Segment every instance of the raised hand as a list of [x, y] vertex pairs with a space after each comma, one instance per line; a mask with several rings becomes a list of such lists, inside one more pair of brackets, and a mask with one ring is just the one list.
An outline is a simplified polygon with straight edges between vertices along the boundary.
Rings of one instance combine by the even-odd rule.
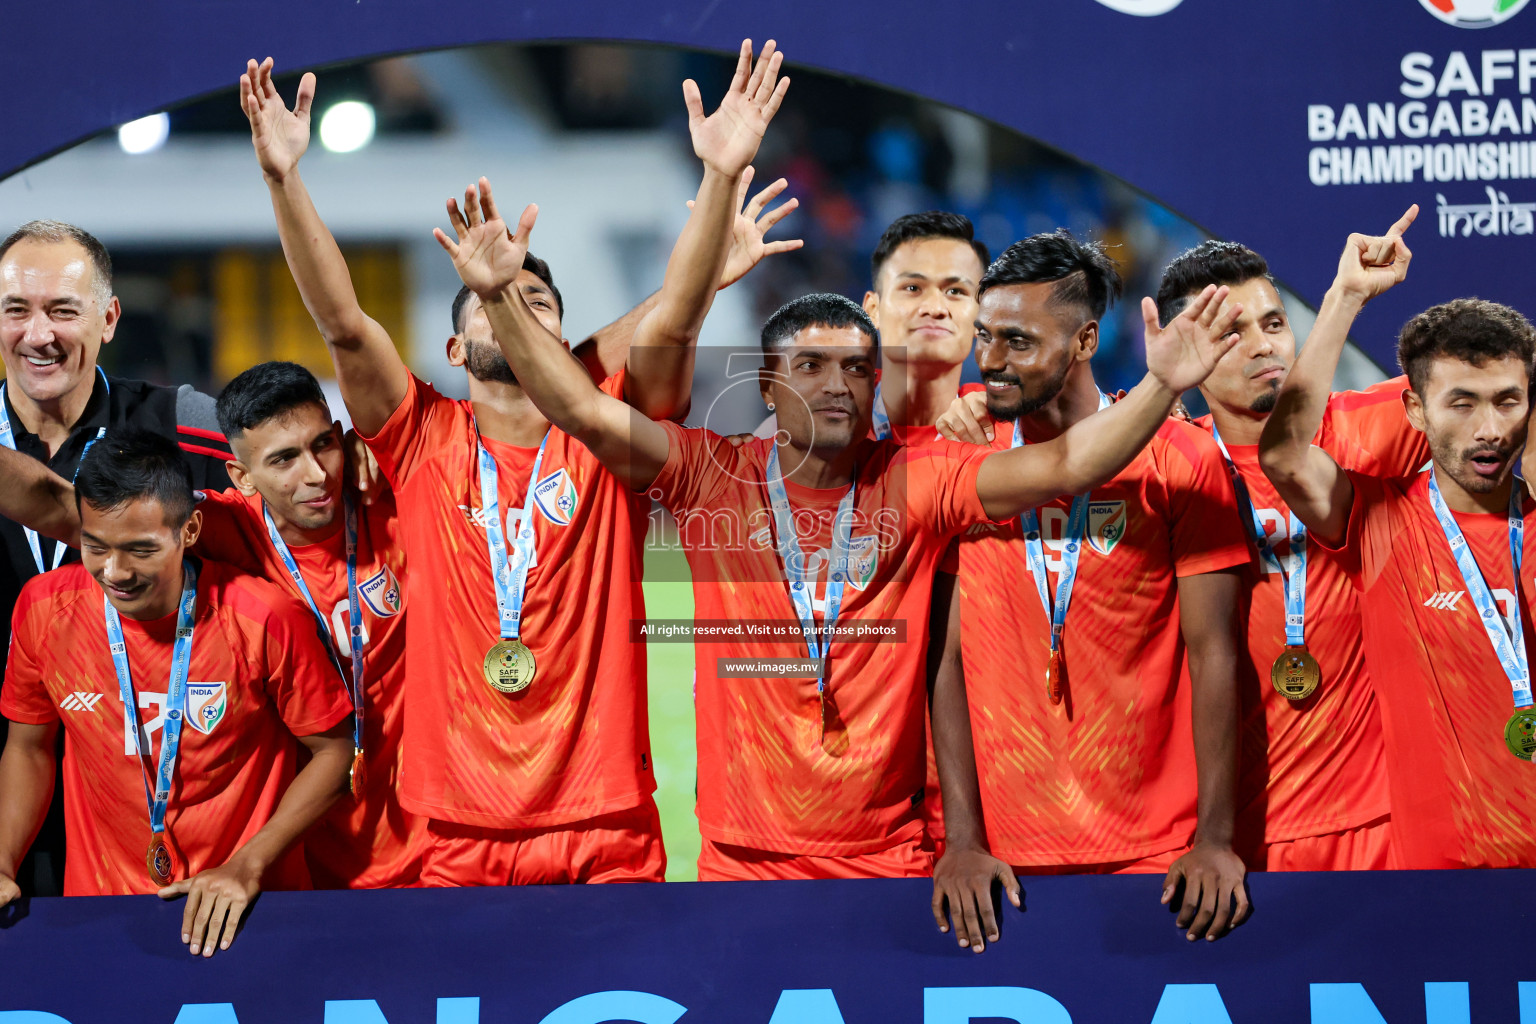
[[1363, 303], [1385, 292], [1405, 279], [1412, 254], [1401, 237], [1418, 215], [1419, 207], [1414, 203], [1384, 236], [1370, 236], [1354, 233], [1349, 236], [1340, 260], [1334, 286], [1359, 302]]
[[241, 103], [251, 125], [252, 139], [258, 161], [265, 176], [279, 182], [294, 170], [308, 146], [310, 134], [310, 113], [316, 87], [315, 75], [307, 73], [302, 77], [292, 112], [285, 106], [272, 81], [273, 58], [269, 57], [259, 65], [253, 60], [249, 60], [246, 72], [240, 79]]
[[1159, 326], [1156, 303], [1149, 297], [1142, 300], [1145, 329], [1145, 342], [1148, 370], [1168, 390], [1180, 394], [1204, 381], [1220, 359], [1239, 339], [1232, 329], [1243, 308], [1240, 304], [1225, 304], [1230, 288], [1210, 285], [1165, 327]]
[[752, 61], [752, 45], [750, 39], [743, 41], [734, 77], [718, 109], [706, 118], [697, 82], [690, 79], [682, 83], [689, 120], [689, 127], [696, 155], [709, 167], [732, 178], [742, 173], [754, 158], [767, 126], [778, 110], [790, 80], [777, 77], [782, 60], [773, 40], [769, 40], [754, 67]]
[[448, 199], [447, 210], [458, 241], [451, 240], [440, 228], [434, 229], [434, 236], [449, 254], [462, 281], [481, 298], [491, 296], [512, 285], [522, 267], [538, 212], [537, 206], [531, 203], [522, 211], [516, 235], [510, 233], [497, 211], [488, 179], [481, 177], [477, 185], [466, 188], [462, 213], [456, 199]]
[[[765, 242], [764, 237], [773, 226], [798, 207], [798, 198], [792, 198], [764, 214], [764, 207], [787, 188], [787, 180], [781, 178], [759, 192], [736, 217], [733, 226], [732, 244], [717, 289], [723, 289], [737, 282], [749, 272], [766, 256], [797, 250], [804, 245], [802, 238]], [[737, 206], [740, 210], [754, 175], [754, 169], [749, 165], [742, 173], [737, 190]], [[689, 199], [686, 204], [691, 210], [696, 202]]]

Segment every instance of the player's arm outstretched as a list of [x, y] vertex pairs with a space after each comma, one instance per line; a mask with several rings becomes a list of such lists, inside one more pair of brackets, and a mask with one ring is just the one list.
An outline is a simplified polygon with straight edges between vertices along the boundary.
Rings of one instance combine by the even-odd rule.
[[311, 109], [317, 85], [313, 73], [302, 76], [292, 111], [285, 106], [272, 83], [272, 58], [258, 65], [252, 59], [240, 81], [242, 106], [250, 123], [256, 156], [269, 189], [284, 254], [297, 287], [331, 354], [344, 402], [358, 430], [368, 437], [378, 433], [403, 399], [410, 384], [410, 373], [384, 328], [364, 313], [358, 302], [346, 263], [335, 241], [319, 215], [299, 175], [297, 166], [309, 143]]
[[1274, 410], [1266, 422], [1260, 441], [1260, 465], [1288, 506], [1319, 540], [1333, 545], [1343, 541], [1355, 492], [1347, 475], [1327, 452], [1311, 443], [1322, 424], [1331, 391], [1334, 373], [1351, 325], [1364, 304], [1404, 279], [1412, 255], [1401, 237], [1417, 216], [1418, 208], [1415, 204], [1381, 237], [1350, 234], [1340, 259], [1337, 275], [1322, 304], [1315, 325], [1280, 389]]
[[0, 515], [50, 538], [78, 548], [80, 523], [72, 483], [52, 471], [46, 464], [12, 449], [0, 447], [0, 478], [6, 481], [5, 487], [0, 487]]
[[20, 864], [42, 826], [52, 800], [55, 782], [57, 738], [59, 722], [43, 724], [9, 723], [5, 745], [0, 755], [0, 908], [22, 895], [15, 876]]
[[657, 478], [667, 459], [671, 443], [664, 427], [639, 411], [600, 390], [562, 341], [540, 323], [513, 284], [522, 264], [537, 215], [537, 206], [529, 205], [521, 215], [515, 235], [510, 235], [496, 208], [488, 180], [482, 177], [477, 186], [466, 189], [462, 212], [456, 200], [448, 200], [448, 214], [458, 240], [435, 228], [434, 235], [451, 257], [462, 280], [480, 297], [491, 328], [510, 367], [535, 405], [556, 426], [583, 442], [610, 472], [635, 490], [643, 490]]
[[1109, 408], [1089, 416], [1050, 441], [993, 453], [983, 461], [977, 480], [977, 491], [988, 516], [999, 521], [1061, 496], [1086, 492], [1117, 475], [1157, 432], [1184, 391], [1204, 381], [1238, 337], [1230, 332], [1243, 306], [1225, 303], [1229, 288], [1209, 286], [1165, 327], [1159, 327], [1154, 300], [1143, 298], [1148, 373], [1144, 380]]

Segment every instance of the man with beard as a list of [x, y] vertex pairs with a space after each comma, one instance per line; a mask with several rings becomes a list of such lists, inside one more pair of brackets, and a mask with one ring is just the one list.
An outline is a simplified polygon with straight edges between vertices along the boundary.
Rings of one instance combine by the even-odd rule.
[[[1259, 438], [1295, 356], [1296, 344], [1281, 299], [1262, 256], [1234, 242], [1209, 241], [1177, 257], [1165, 270], [1158, 297], [1160, 318], [1165, 323], [1210, 283], [1226, 284], [1246, 309], [1235, 325], [1240, 341], [1199, 388], [1212, 413], [1195, 421], [1217, 439], [1238, 492], [1239, 511], [1258, 559], [1244, 572], [1247, 653], [1238, 666], [1242, 721], [1236, 848], [1254, 870], [1361, 870], [1387, 867], [1390, 809], [1380, 718], [1361, 648], [1359, 600], [1344, 568], [1332, 553], [1306, 543], [1306, 533], [1259, 467]], [[1423, 435], [1409, 426], [1401, 399], [1407, 380], [1398, 376], [1366, 390], [1330, 394], [1313, 443], [1347, 468], [1381, 479], [1414, 475], [1430, 457]], [[1349, 249], [1332, 288], [1348, 291], [1370, 270]], [[1343, 335], [1328, 336], [1326, 324], [1308, 340], [1309, 346], [1338, 344]], [[1412, 220], [1412, 211], [1393, 230], [1400, 234]], [[1321, 672], [1295, 671], [1316, 663]]]
[[1524, 526], [1536, 507], [1515, 470], [1528, 430], [1530, 381], [1536, 333], [1519, 312], [1479, 299], [1460, 299], [1434, 306], [1410, 320], [1399, 335], [1398, 358], [1411, 386], [1402, 399], [1410, 424], [1425, 435], [1432, 457], [1430, 469], [1409, 479], [1387, 480], [1348, 468], [1313, 442], [1328, 412], [1329, 386], [1348, 327], [1364, 303], [1404, 278], [1411, 255], [1401, 236], [1407, 217], [1384, 237], [1349, 236], [1339, 278], [1324, 300], [1311, 337], [1288, 374], [1260, 439], [1260, 464], [1277, 491], [1319, 547], [1336, 553], [1359, 593], [1365, 659], [1380, 709], [1393, 824], [1388, 866], [1396, 868], [1500, 867], [1536, 865], [1536, 789], [1526, 774], [1536, 740], [1527, 652], [1533, 641], [1523, 560], [1535, 554]]
[[[1211, 438], [1187, 423], [1170, 421], [1122, 472], [1092, 490], [1033, 509], [1002, 526], [973, 528], [959, 543], [958, 585], [943, 625], [951, 633], [964, 621], [959, 653], [939, 667], [933, 702], [934, 735], [944, 793], [948, 847], [934, 874], [933, 917], [947, 931], [946, 908], [961, 945], [979, 951], [998, 935], [990, 897], [994, 880], [1015, 893], [1018, 873], [1165, 872], [1164, 904], [1183, 894], [1177, 922], [1190, 939], [1219, 937], [1249, 914], [1242, 861], [1232, 850], [1236, 770], [1235, 612], [1240, 568], [1250, 559], [1227, 473]], [[996, 259], [982, 279], [976, 350], [991, 416], [1004, 423], [989, 447], [1004, 450], [1047, 442], [1113, 402], [1097, 388], [1092, 371], [1100, 318], [1122, 288], [1119, 273], [1102, 248], [1060, 232], [1025, 238]]]

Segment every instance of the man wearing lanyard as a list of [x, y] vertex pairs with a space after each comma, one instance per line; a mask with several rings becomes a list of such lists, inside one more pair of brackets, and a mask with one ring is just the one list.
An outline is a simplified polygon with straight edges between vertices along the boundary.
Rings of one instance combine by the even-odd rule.
[[[1247, 915], [1242, 862], [1232, 850], [1237, 747], [1235, 608], [1239, 569], [1251, 558], [1219, 451], [1207, 434], [1172, 420], [1116, 477], [994, 527], [969, 531], [959, 544], [957, 593], [944, 625], [960, 634], [960, 657], [940, 666], [934, 694], [934, 733], [945, 796], [949, 848], [935, 872], [934, 919], [975, 951], [997, 935], [990, 894], [994, 878], [1016, 891], [1015, 873], [1164, 872], [1163, 902], [1183, 897], [1177, 924], [1190, 937], [1216, 938]], [[976, 353], [990, 414], [1001, 423], [989, 448], [1025, 450], [1087, 420], [1108, 402], [1092, 376], [1100, 319], [1121, 288], [1118, 271], [1101, 247], [1058, 232], [1018, 241], [992, 264], [982, 282]]]
[[[0, 444], [43, 462], [66, 479], [72, 476], [84, 450], [105, 431], [129, 424], [154, 430], [182, 444], [197, 486], [228, 486], [222, 462], [230, 456], [213, 414], [213, 399], [191, 390], [107, 377], [97, 365], [100, 347], [112, 340], [121, 311], [113, 294], [110, 256], [99, 241], [78, 227], [51, 221], [33, 221], [13, 231], [0, 245], [0, 352], [7, 378], [0, 386]], [[0, 650], [9, 636], [11, 611], [23, 585], [28, 578], [76, 557], [64, 544], [53, 543], [13, 523], [0, 521], [4, 555], [0, 560]], [[34, 850], [35, 867], [22, 868], [24, 884], [43, 895], [56, 894], [63, 867], [62, 819], [57, 805]]]
[[[451, 401], [411, 375], [388, 336], [357, 307], [344, 264], [295, 171], [306, 143], [313, 78], [306, 75], [291, 115], [271, 87], [270, 64], [251, 64], [241, 90], [294, 278], [328, 343], [348, 409], [396, 491], [402, 540], [413, 574], [400, 797], [403, 806], [430, 819], [421, 880], [428, 885], [497, 884], [662, 880], [665, 870], [647, 729], [644, 647], [631, 642], [629, 621], [643, 617], [641, 549], [647, 506], [602, 467], [579, 441], [555, 428], [535, 409], [499, 351], [478, 298], [465, 289], [454, 304], [449, 360], [468, 371], [469, 402]], [[601, 386], [663, 416], [684, 410], [692, 374], [692, 345], [725, 266], [696, 254], [730, 247], [739, 182], [788, 86], [771, 41], [754, 67], [748, 42], [722, 107], [707, 118], [694, 83], [684, 84], [695, 150], [705, 165], [704, 179], [657, 302], [637, 327], [627, 366]], [[546, 264], [523, 253], [516, 273], [521, 304], [559, 336], [562, 310]]]
[[[1235, 326], [1242, 339], [1200, 387], [1212, 414], [1194, 421], [1217, 438], [1237, 483], [1239, 509], [1259, 557], [1244, 573], [1247, 651], [1238, 668], [1242, 724], [1236, 847], [1252, 870], [1363, 870], [1387, 867], [1390, 805], [1379, 714], [1361, 644], [1358, 594], [1333, 553], [1306, 542], [1305, 530], [1259, 467], [1258, 440], [1297, 351], [1283, 304], [1262, 257], [1237, 243], [1212, 241], [1180, 255], [1165, 270], [1158, 297], [1160, 317], [1165, 323], [1208, 284], [1226, 284], [1246, 310]], [[1409, 426], [1401, 398], [1407, 379], [1397, 377], [1362, 391], [1330, 394], [1314, 442], [1345, 468], [1383, 479], [1413, 476], [1430, 460], [1424, 435]], [[1350, 248], [1332, 288], [1344, 292], [1367, 270]], [[1307, 345], [1329, 346], [1343, 340], [1314, 331]], [[1297, 663], [1305, 670], [1289, 681]]]
[[[69, 741], [64, 770], [67, 836], [72, 850], [65, 879], [65, 895], [156, 893], [165, 898], [186, 895], [181, 937], [195, 955], [228, 947], [245, 909], [263, 888], [305, 888], [309, 879], [295, 842], [344, 790], [351, 756], [351, 704], [305, 609], [269, 583], [218, 562], [188, 556], [200, 528], [188, 469], [174, 442], [150, 432], [127, 428], [107, 434], [84, 458], [74, 487], [81, 517], [82, 563], [31, 580], [18, 603], [13, 641], [0, 708], [13, 730], [0, 769], [0, 905], [20, 895], [13, 872], [43, 819], [53, 786], [55, 741], [61, 726]], [[312, 756], [299, 770], [296, 736]]]
[[1424, 434], [1432, 455], [1431, 469], [1408, 480], [1387, 480], [1348, 469], [1313, 441], [1325, 415], [1332, 376], [1349, 326], [1364, 303], [1404, 278], [1411, 255], [1401, 236], [1407, 217], [1384, 237], [1349, 236], [1338, 285], [1326, 295], [1311, 337], [1288, 374], [1260, 439], [1260, 463], [1281, 497], [1306, 528], [1310, 545], [1336, 551], [1359, 593], [1365, 657], [1380, 711], [1393, 818], [1388, 866], [1398, 868], [1536, 866], [1536, 789], [1529, 774], [1536, 733], [1529, 677], [1531, 591], [1521, 566], [1533, 553], [1523, 524], [1535, 507], [1516, 471], [1528, 430], [1529, 389], [1536, 333], [1517, 311], [1488, 301], [1461, 299], [1435, 306], [1408, 321], [1400, 335], [1397, 355], [1412, 388], [1402, 398], [1410, 424]]
[[699, 816], [705, 843], [698, 866], [704, 880], [924, 875], [932, 863], [922, 844], [923, 708], [927, 631], [900, 628], [925, 618], [935, 566], [949, 539], [969, 526], [1018, 514], [1065, 491], [1086, 490], [1112, 477], [1156, 433], [1182, 385], [1202, 379], [1225, 348], [1228, 326], [1241, 308], [1221, 310], [1225, 289], [1212, 289], [1166, 329], [1157, 328], [1152, 300], [1145, 300], [1149, 376], [1120, 403], [1044, 444], [998, 452], [952, 445], [921, 450], [869, 439], [878, 339], [866, 314], [842, 296], [814, 295], [790, 302], [763, 329], [762, 395], [779, 418], [781, 444], [760, 438], [737, 446], [714, 433], [651, 420], [599, 390], [565, 354], [558, 335], [512, 289], [538, 210], [528, 207], [510, 240], [483, 178], [479, 195], [450, 211], [458, 241], [437, 233], [465, 282], [477, 292], [508, 362], [547, 416], [588, 446], [617, 477], [666, 505], [683, 525], [702, 517], [709, 530], [682, 529], [700, 623], [724, 623], [740, 635], [696, 643], [699, 735]]

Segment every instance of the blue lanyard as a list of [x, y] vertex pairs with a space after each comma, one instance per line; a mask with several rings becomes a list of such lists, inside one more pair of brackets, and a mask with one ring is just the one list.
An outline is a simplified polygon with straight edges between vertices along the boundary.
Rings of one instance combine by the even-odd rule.
[[[350, 496], [344, 496], [348, 590], [351, 695], [354, 712], [354, 745], [360, 751], [363, 747], [363, 726], [365, 695], [362, 625], [357, 572], [358, 531], [355, 505]], [[270, 539], [292, 580], [314, 615], [337, 669], [341, 672], [340, 659], [328, 621], [313, 597], [288, 546], [263, 502], [263, 515]]]
[[881, 440], [889, 438], [892, 432], [890, 419], [884, 404], [881, 384], [877, 384], [875, 389], [872, 409], [873, 417], [873, 427], [875, 438]]
[[810, 658], [822, 661], [817, 683], [818, 694], [826, 691], [827, 662], [849, 572], [849, 556], [857, 476], [839, 503], [834, 519], [831, 561], [822, 631], [816, 627], [813, 595], [815, 580], [806, 574], [807, 562], [794, 526], [790, 505], [781, 472], [777, 445], [771, 445], [767, 465], [767, 482], [774, 521], [776, 547], [781, 560]]
[[1512, 482], [1508, 511], [1508, 532], [1516, 591], [1513, 603], [1513, 637], [1509, 632], [1461, 529], [1445, 503], [1432, 468], [1429, 473], [1428, 489], [1431, 506], [1449, 544], [1451, 552], [1497, 657], [1511, 685], [1516, 709], [1531, 706], [1533, 702], [1520, 608], [1521, 602], [1519, 593], [1523, 550], [1522, 488]]
[[513, 555], [509, 566], [503, 523], [499, 508], [497, 464], [481, 441], [476, 426], [482, 508], [496, 594], [501, 639], [517, 640], [520, 634], [520, 617], [523, 606], [527, 577], [534, 550], [533, 514], [536, 488], [548, 438], [548, 431], [541, 441], [528, 485], [521, 518], [514, 539]]
[[[0, 445], [15, 451], [14, 432], [5, 405], [6, 383], [0, 383]], [[38, 574], [47, 571], [42, 553], [40, 536], [34, 529], [23, 527]], [[62, 542], [55, 542], [54, 556], [51, 568], [58, 569], [68, 549]], [[106, 434], [106, 427], [98, 428], [95, 436], [87, 440], [80, 458], [81, 462], [92, 446]], [[110, 384], [99, 365], [97, 371], [109, 396]], [[74, 477], [78, 475], [79, 462], [77, 461]]]
[[164, 718], [161, 755], [158, 763], [155, 788], [151, 794], [147, 775], [143, 770], [145, 761], [144, 738], [119, 614], [104, 593], [103, 598], [106, 630], [125, 714], [131, 717], [135, 746], [139, 759], [152, 832], [158, 835], [165, 830], [165, 816], [179, 752], [179, 740], [185, 713], [195, 617], [197, 570], [191, 560], [184, 562], [184, 587], [178, 606], [176, 630]]
[[[1084, 493], [1073, 498], [1069, 510], [1067, 528], [1063, 544], [1062, 565], [1053, 603], [1048, 587], [1048, 568], [1045, 560], [1041, 528], [1036, 510], [1032, 508], [1021, 514], [1020, 519], [1025, 539], [1027, 562], [1035, 582], [1042, 605], [1051, 622], [1050, 650], [1053, 655], [1060, 649], [1067, 615], [1073, 594], [1082, 545], [1086, 535], [1087, 511], [1091, 495]], [[1015, 421], [1011, 447], [1017, 448], [1026, 444], [1020, 421]], [[1113, 403], [1108, 396], [1100, 393], [1100, 411]]]
[[1290, 541], [1290, 562], [1283, 560], [1273, 548], [1242, 476], [1232, 459], [1212, 420], [1212, 433], [1232, 478], [1236, 497], [1249, 538], [1257, 550], [1263, 564], [1281, 575], [1284, 598], [1286, 642], [1288, 646], [1305, 646], [1306, 583], [1307, 577], [1307, 534], [1305, 526], [1293, 512], [1287, 511]]

